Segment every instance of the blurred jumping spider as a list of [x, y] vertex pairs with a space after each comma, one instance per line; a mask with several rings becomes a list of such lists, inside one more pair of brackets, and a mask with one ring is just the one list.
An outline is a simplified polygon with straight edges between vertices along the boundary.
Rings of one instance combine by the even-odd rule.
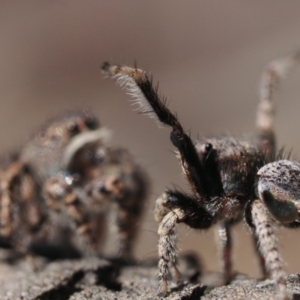
[[[28, 254], [34, 242], [37, 238], [47, 241], [53, 230], [59, 230], [57, 223], [68, 226], [72, 232], [74, 228], [85, 241], [86, 248], [97, 254], [102, 244], [102, 239], [105, 232], [105, 220], [109, 208], [113, 207], [117, 234], [117, 252], [120, 258], [125, 259], [132, 258], [133, 243], [136, 237], [138, 229], [138, 223], [142, 214], [147, 194], [148, 184], [145, 174], [135, 162], [127, 150], [121, 148], [107, 147], [107, 139], [110, 132], [105, 128], [100, 126], [98, 120], [90, 113], [78, 110], [65, 113], [56, 117], [43, 126], [31, 140], [17, 153], [2, 161], [0, 172], [0, 236], [1, 246], [5, 244], [22, 253]], [[63, 237], [65, 243], [67, 238]]]
[[209, 229], [214, 223], [219, 226], [219, 236], [222, 249], [224, 278], [227, 283], [233, 278], [231, 228], [233, 224], [243, 219], [253, 231], [253, 236], [264, 276], [270, 276], [274, 281], [278, 289], [279, 298], [290, 298], [286, 290], [283, 262], [279, 253], [273, 226], [274, 221], [286, 227], [296, 227], [300, 225], [299, 211], [300, 207], [300, 163], [281, 159], [276, 155], [275, 142], [275, 135], [273, 126], [274, 116], [273, 92], [278, 82], [292, 67], [300, 58], [298, 53], [273, 62], [267, 67], [263, 75], [257, 118], [258, 137], [256, 144], [244, 139], [233, 138], [228, 136], [201, 138], [194, 143], [183, 128], [176, 115], [167, 108], [165, 99], [159, 96], [157, 88], [153, 87], [152, 78], [141, 69], [112, 65], [104, 63], [102, 67], [103, 73], [116, 79], [117, 83], [126, 89], [139, 107], [141, 112], [172, 128], [170, 137], [171, 141], [178, 151], [178, 156], [185, 176], [191, 187], [192, 195], [188, 195], [176, 190], [168, 190], [156, 201], [155, 216], [156, 220], [160, 222], [158, 231], [159, 237], [158, 249], [159, 255], [159, 294], [167, 295], [169, 291], [168, 284], [173, 267], [175, 277], [179, 278], [180, 274], [177, 268], [176, 237], [176, 224], [183, 223], [195, 229]]

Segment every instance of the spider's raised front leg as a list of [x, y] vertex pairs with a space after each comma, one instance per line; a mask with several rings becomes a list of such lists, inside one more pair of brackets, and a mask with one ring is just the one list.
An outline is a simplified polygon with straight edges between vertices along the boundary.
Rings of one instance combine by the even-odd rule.
[[[223, 192], [220, 177], [215, 159], [215, 153], [209, 143], [208, 148], [208, 152], [205, 158], [205, 164], [200, 160], [199, 155], [191, 138], [184, 130], [176, 115], [171, 112], [167, 107], [165, 101], [158, 96], [157, 88], [153, 87], [151, 78], [142, 70], [125, 66], [121, 67], [104, 62], [102, 69], [105, 74], [116, 78], [118, 83], [128, 89], [128, 91], [133, 97], [142, 112], [156, 119], [160, 122], [172, 128], [170, 138], [173, 145], [177, 148], [183, 172], [188, 181], [196, 198], [189, 197], [177, 192], [167, 192], [157, 201], [157, 207], [161, 207], [161, 211], [158, 215], [163, 217], [159, 226], [159, 252], [160, 292], [166, 295], [168, 288], [168, 281], [171, 266], [176, 270], [175, 239], [175, 224], [182, 222], [193, 228], [204, 229], [210, 227], [213, 222], [212, 214], [205, 208], [205, 204], [210, 204], [210, 197], [216, 198]], [[168, 214], [164, 215], [168, 210]]]
[[167, 191], [156, 201], [155, 214], [155, 219], [160, 223], [158, 228], [159, 240], [158, 246], [159, 260], [158, 266], [159, 270], [159, 294], [163, 295], [167, 295], [169, 291], [168, 288], [168, 283], [171, 277], [171, 269], [173, 269], [175, 277], [178, 279], [180, 278], [180, 273], [177, 267], [176, 234], [176, 224], [183, 223], [192, 228], [199, 229], [206, 229], [211, 227], [215, 220], [213, 215], [195, 199], [180, 192], [176, 191]]
[[170, 136], [171, 141], [176, 148], [178, 149], [183, 171], [197, 199], [202, 200], [210, 195], [210, 189], [212, 180], [208, 179], [203, 166], [200, 161], [192, 140], [185, 132], [176, 115], [171, 112], [167, 107], [164, 99], [161, 100], [158, 94], [157, 88], [153, 87], [152, 80], [143, 70], [124, 66], [111, 65], [107, 62], [102, 65], [102, 70], [105, 75], [111, 76], [116, 78], [118, 83], [128, 89], [128, 93], [134, 98], [142, 113], [147, 114], [151, 117], [156, 119], [163, 124], [171, 127], [172, 129]]

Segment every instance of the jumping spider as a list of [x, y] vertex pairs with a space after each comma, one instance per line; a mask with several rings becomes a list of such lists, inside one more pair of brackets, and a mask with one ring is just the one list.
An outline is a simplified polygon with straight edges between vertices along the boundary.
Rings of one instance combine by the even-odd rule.
[[[29, 254], [36, 239], [46, 241], [53, 235], [53, 231], [60, 230], [66, 225], [71, 231], [75, 229], [84, 240], [85, 248], [97, 254], [102, 244], [102, 239], [105, 232], [105, 220], [109, 208], [114, 208], [117, 240], [117, 253], [121, 259], [132, 259], [133, 243], [137, 234], [139, 221], [143, 211], [148, 188], [148, 182], [142, 169], [136, 164], [128, 151], [124, 149], [107, 146], [107, 139], [110, 132], [104, 127], [100, 127], [98, 120], [90, 113], [83, 110], [66, 112], [56, 117], [43, 126], [31, 140], [17, 153], [2, 160], [0, 172], [0, 236], [1, 246], [6, 245], [20, 253]], [[64, 237], [65, 243], [68, 238]]]
[[248, 140], [235, 138], [227, 136], [221, 137], [202, 137], [194, 143], [183, 128], [176, 115], [167, 108], [165, 99], [159, 96], [157, 88], [153, 86], [151, 77], [141, 69], [124, 66], [111, 65], [107, 62], [103, 64], [102, 69], [103, 73], [116, 79], [117, 83], [126, 89], [139, 107], [141, 112], [172, 128], [170, 137], [171, 141], [178, 151], [178, 156], [185, 176], [191, 187], [192, 195], [188, 195], [176, 190], [167, 190], [156, 200], [155, 217], [160, 224], [158, 229], [159, 239], [158, 245], [159, 261], [158, 265], [159, 273], [159, 294], [168, 295], [168, 282], [171, 276], [171, 267], [178, 279], [180, 274], [177, 268], [176, 237], [176, 224], [183, 223], [195, 229], [207, 229], [216, 223], [219, 227], [219, 237], [222, 250], [224, 278], [227, 283], [233, 278], [231, 229], [232, 225], [244, 218], [254, 234], [253, 237], [260, 260], [262, 271], [265, 277], [270, 276], [274, 281], [278, 289], [278, 296], [285, 299], [290, 297], [286, 289], [283, 262], [279, 253], [273, 226], [273, 221], [287, 227], [297, 227], [300, 223], [299, 213], [300, 207], [300, 163], [280, 158], [276, 155], [275, 142], [275, 135], [273, 126], [274, 116], [273, 92], [278, 82], [292, 67], [300, 59], [300, 52], [273, 62], [267, 67], [263, 75], [257, 118], [258, 138], [255, 144]]

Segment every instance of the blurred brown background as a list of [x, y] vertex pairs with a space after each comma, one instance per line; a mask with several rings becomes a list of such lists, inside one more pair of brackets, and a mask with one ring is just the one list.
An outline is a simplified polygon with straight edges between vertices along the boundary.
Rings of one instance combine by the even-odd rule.
[[[103, 79], [99, 69], [104, 60], [124, 64], [133, 64], [136, 60], [139, 66], [151, 72], [160, 83], [160, 91], [169, 98], [172, 110], [177, 111], [184, 126], [191, 131], [194, 138], [202, 134], [228, 132], [236, 135], [255, 132], [254, 124], [258, 95], [258, 87], [261, 71], [268, 62], [282, 55], [300, 48], [300, 2], [275, 0], [255, 1], [83, 1], [77, 0], [61, 1], [0, 1], [0, 91], [1, 99], [0, 122], [1, 152], [20, 147], [44, 120], [65, 109], [77, 107], [91, 108], [104, 124], [114, 130], [112, 144], [126, 146], [149, 173], [153, 182], [148, 212], [143, 225], [136, 253], [140, 259], [156, 255], [157, 227], [152, 217], [152, 211], [155, 199], [166, 188], [175, 184], [186, 189], [179, 165], [171, 151], [172, 147], [169, 141], [169, 130], [159, 129], [153, 121], [133, 112], [123, 91], [112, 81]], [[297, 68], [281, 86], [276, 96], [277, 108], [276, 124], [279, 146], [286, 146], [299, 154], [300, 146], [298, 135], [299, 122], [300, 68]], [[180, 249], [185, 250], [196, 250], [203, 256], [206, 267], [211, 270], [219, 269], [213, 231], [201, 232], [182, 227], [180, 231]], [[235, 250], [236, 270], [258, 275], [257, 266], [248, 231], [242, 224], [235, 230]], [[279, 230], [280, 241], [288, 272], [300, 272], [300, 262], [297, 255], [300, 245], [300, 231]]]

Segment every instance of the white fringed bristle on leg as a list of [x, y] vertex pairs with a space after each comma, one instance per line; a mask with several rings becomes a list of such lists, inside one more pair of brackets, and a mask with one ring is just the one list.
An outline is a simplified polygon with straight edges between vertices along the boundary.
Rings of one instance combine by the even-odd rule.
[[154, 119], [158, 122], [160, 126], [162, 125], [153, 109], [146, 98], [138, 85], [137, 81], [148, 80], [145, 72], [139, 69], [136, 69], [125, 66], [124, 67], [112, 66], [105, 65], [102, 69], [105, 75], [111, 76], [121, 88], [125, 90], [127, 94], [131, 97], [131, 101], [133, 106], [137, 106], [135, 110], [150, 117]]

